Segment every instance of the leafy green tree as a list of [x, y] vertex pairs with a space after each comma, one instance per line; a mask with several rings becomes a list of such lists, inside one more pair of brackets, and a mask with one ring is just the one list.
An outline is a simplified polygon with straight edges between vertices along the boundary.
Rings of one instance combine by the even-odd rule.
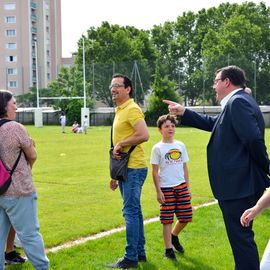
[[37, 91], [36, 87], [31, 87], [29, 90], [29, 92], [25, 94], [16, 96], [16, 101], [18, 105], [18, 106], [23, 107], [36, 107], [37, 105]]
[[152, 91], [149, 97], [148, 102], [147, 110], [145, 114], [145, 118], [148, 125], [150, 125], [154, 126], [156, 123], [157, 118], [161, 115], [166, 114], [168, 114], [168, 106], [162, 102], [162, 100], [167, 99], [177, 102], [179, 102], [179, 96], [176, 91], [176, 84], [172, 81], [170, 81], [166, 75], [164, 78], [160, 78], [159, 66], [158, 64], [156, 65], [155, 80], [152, 86]]
[[[78, 52], [75, 64], [70, 70], [63, 70], [56, 81], [51, 84], [54, 94], [58, 96], [83, 96], [83, 39], [85, 47], [86, 88], [87, 96], [95, 100], [99, 100], [110, 106], [113, 104], [108, 86], [114, 73], [122, 73], [128, 75], [133, 81], [136, 102], [142, 103], [152, 85], [157, 92], [158, 81], [163, 81], [165, 89], [168, 83], [174, 83], [173, 89], [189, 105], [211, 104], [216, 105], [215, 95], [212, 87], [213, 83], [214, 73], [217, 69], [227, 65], [238, 65], [244, 69], [249, 80], [248, 85], [253, 89], [253, 93], [259, 103], [264, 104], [270, 100], [269, 84], [270, 78], [270, 11], [264, 3], [256, 4], [252, 2], [246, 2], [241, 5], [237, 4], [223, 3], [217, 7], [201, 10], [197, 13], [188, 12], [178, 17], [175, 22], [167, 22], [162, 25], [155, 25], [150, 31], [140, 30], [132, 26], [122, 27], [118, 25], [111, 25], [107, 22], [103, 22], [99, 28], [89, 27], [87, 34], [78, 41]], [[68, 101], [64, 100], [56, 102], [58, 107], [67, 107]], [[151, 93], [150, 103], [155, 103], [158, 93]], [[158, 76], [155, 67], [155, 63], [158, 58]], [[163, 79], [157, 80], [156, 75]]]
[[[269, 9], [267, 9], [263, 3], [257, 4], [250, 2], [239, 5], [234, 5], [230, 6], [231, 12], [226, 17], [219, 11], [224, 10], [225, 5], [220, 5], [219, 9], [215, 9], [216, 13], [220, 13], [224, 18], [223, 22], [217, 30], [211, 29], [208, 32], [205, 36], [202, 46], [202, 53], [205, 60], [207, 77], [210, 78], [211, 73], [213, 79], [213, 71], [225, 65], [238, 65], [244, 69], [249, 80], [248, 86], [256, 89], [259, 84], [260, 86], [256, 94], [257, 99], [261, 104], [269, 95], [269, 86], [265, 82], [269, 81], [270, 74], [262, 71], [269, 70], [269, 33], [270, 26], [269, 15]], [[207, 85], [210, 88], [212, 81], [208, 78]]]
[[[69, 125], [76, 121], [80, 122], [81, 114], [81, 109], [84, 103], [82, 99], [71, 99], [77, 97], [83, 97], [84, 94], [83, 89], [83, 81], [82, 76], [80, 70], [76, 69], [76, 66], [74, 66], [69, 69], [67, 68], [62, 68], [56, 80], [50, 83], [49, 87], [52, 97], [59, 97], [59, 99], [53, 100], [53, 107], [62, 111], [64, 111], [67, 117], [67, 124]], [[86, 95], [86, 107], [93, 109], [94, 103], [88, 92]], [[90, 88], [87, 84], [85, 88]]]
[[150, 40], [148, 31], [143, 30], [139, 30], [134, 27], [129, 26], [125, 27], [121, 27], [118, 25], [111, 25], [107, 22], [103, 22], [101, 26], [96, 28], [90, 27], [87, 32], [87, 37], [82, 37], [78, 43], [79, 46], [76, 60], [76, 64], [82, 69], [83, 57], [83, 42], [82, 38], [84, 38], [85, 47], [86, 75], [86, 79], [95, 94], [95, 98], [102, 101], [111, 107], [113, 103], [108, 87], [113, 73], [120, 73], [125, 74], [130, 77], [132, 77], [135, 61], [136, 61], [139, 68], [140, 80], [137, 95], [137, 102], [143, 102], [145, 92], [149, 89], [150, 83], [149, 79], [154, 70], [151, 64], [156, 58], [155, 53], [155, 49]]

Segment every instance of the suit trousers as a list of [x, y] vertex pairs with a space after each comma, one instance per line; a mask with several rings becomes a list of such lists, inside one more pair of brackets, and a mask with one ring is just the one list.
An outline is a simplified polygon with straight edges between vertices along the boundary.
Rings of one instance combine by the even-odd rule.
[[225, 225], [228, 237], [232, 250], [234, 258], [235, 264], [235, 270], [259, 270], [260, 268], [259, 257], [257, 247], [254, 238], [254, 233], [252, 229], [252, 221], [249, 227], [243, 227], [240, 222], [240, 218], [242, 214], [246, 209], [254, 206], [263, 193], [263, 191], [248, 197], [232, 200], [220, 200], [219, 205], [222, 212]]

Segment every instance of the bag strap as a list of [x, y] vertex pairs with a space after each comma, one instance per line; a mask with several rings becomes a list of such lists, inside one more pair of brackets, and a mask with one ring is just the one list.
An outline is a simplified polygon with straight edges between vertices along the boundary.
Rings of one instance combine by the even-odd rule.
[[22, 153], [22, 149], [21, 149], [17, 158], [13, 167], [10, 172], [10, 175], [12, 175], [16, 168], [18, 164]]
[[[22, 153], [22, 149], [21, 149], [17, 158], [10, 172], [10, 175], [12, 175], [16, 168], [18, 164]], [[1, 119], [0, 122], [0, 127], [4, 124], [10, 121], [11, 121], [13, 120], [5, 119]]]
[[1, 119], [0, 122], [0, 127], [4, 124], [11, 121], [12, 120], [6, 119]]
[[[111, 130], [111, 148], [115, 147], [113, 145], [112, 137], [113, 129], [113, 125], [112, 123]], [[134, 150], [137, 145], [132, 145], [129, 150], [128, 152], [129, 154]], [[113, 121], [114, 123], [114, 120]]]

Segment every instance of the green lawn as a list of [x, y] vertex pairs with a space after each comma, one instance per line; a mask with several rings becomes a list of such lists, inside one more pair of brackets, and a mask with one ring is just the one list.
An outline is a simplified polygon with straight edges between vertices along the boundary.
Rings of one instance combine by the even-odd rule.
[[[121, 214], [122, 203], [118, 189], [115, 193], [109, 189], [108, 152], [110, 141], [110, 127], [91, 127], [87, 135], [70, 133], [62, 134], [59, 127], [45, 127], [38, 129], [31, 126], [27, 126], [29, 133], [36, 142], [38, 154], [38, 160], [33, 169], [33, 173], [38, 195], [38, 206], [41, 231], [47, 248], [55, 246], [65, 242], [121, 226], [125, 223]], [[212, 206], [207, 208], [197, 210], [194, 215], [194, 221], [185, 230], [183, 236], [183, 242], [187, 251], [184, 256], [179, 256], [179, 264], [175, 265], [163, 259], [163, 244], [161, 230], [161, 225], [157, 222], [146, 226], [147, 252], [149, 260], [148, 264], [141, 264], [141, 269], [232, 269], [232, 257], [218, 206]], [[93, 269], [104, 269], [104, 265], [112, 262], [123, 254], [125, 240], [124, 233], [118, 233], [112, 236], [89, 242], [83, 245], [49, 255], [51, 262], [51, 269], [59, 270], [66, 269], [74, 270]], [[193, 206], [205, 202], [212, 201], [213, 197], [209, 185], [206, 166], [206, 147], [209, 137], [209, 133], [189, 128], [178, 128], [175, 137], [185, 143], [190, 157], [189, 168]], [[149, 165], [149, 173], [143, 189], [142, 199], [144, 218], [158, 216], [159, 210]], [[255, 229], [260, 232], [256, 235], [261, 255], [269, 237], [269, 233], [261, 228], [269, 223], [269, 212], [268, 211], [257, 220]], [[150, 128], [150, 141], [144, 144], [148, 162], [153, 144], [161, 140], [156, 128]], [[270, 129], [266, 129], [266, 136], [267, 146], [270, 150]], [[8, 269], [32, 269], [27, 262], [22, 268], [12, 266]]]

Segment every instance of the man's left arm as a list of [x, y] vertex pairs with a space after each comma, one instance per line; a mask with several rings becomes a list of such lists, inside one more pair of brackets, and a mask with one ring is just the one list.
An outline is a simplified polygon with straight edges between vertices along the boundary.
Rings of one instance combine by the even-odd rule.
[[256, 115], [255, 108], [249, 102], [244, 99], [238, 98], [240, 99], [235, 99], [231, 106], [231, 111], [233, 119], [233, 123], [234, 129], [242, 142], [247, 148], [254, 162], [261, 168], [269, 175], [269, 160], [265, 144], [264, 137], [263, 123], [259, 123], [259, 121]]

